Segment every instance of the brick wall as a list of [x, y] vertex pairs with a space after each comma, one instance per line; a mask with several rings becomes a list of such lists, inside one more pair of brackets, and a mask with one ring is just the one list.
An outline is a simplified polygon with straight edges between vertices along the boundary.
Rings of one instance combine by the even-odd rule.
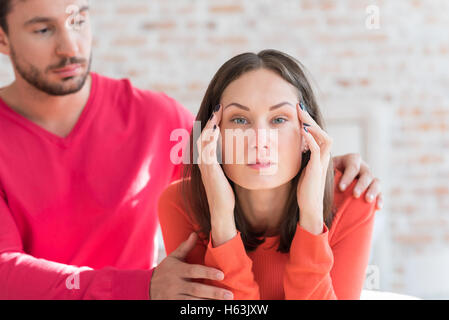
[[[382, 105], [392, 116], [388, 130], [389, 150], [387, 171], [384, 175], [385, 212], [391, 232], [381, 236], [388, 237], [390, 261], [389, 275], [381, 279], [381, 289], [428, 298], [449, 298], [449, 276], [445, 275], [449, 265], [449, 1], [399, 0], [382, 1], [352, 0], [250, 0], [175, 0], [91, 0], [94, 19], [94, 70], [108, 76], [131, 78], [135, 86], [167, 92], [195, 113], [210, 79], [223, 62], [238, 53], [269, 48], [279, 49], [298, 57], [312, 74], [323, 109], [352, 108], [358, 112], [370, 101], [370, 105]], [[367, 17], [372, 13], [365, 11], [370, 4], [379, 8], [379, 29], [367, 28]], [[4, 85], [13, 79], [7, 58], [0, 59], [0, 85]]]

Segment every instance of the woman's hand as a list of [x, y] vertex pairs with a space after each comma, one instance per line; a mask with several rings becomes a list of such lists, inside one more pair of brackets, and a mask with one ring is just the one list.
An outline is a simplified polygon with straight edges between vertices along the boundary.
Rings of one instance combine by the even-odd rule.
[[235, 197], [233, 190], [227, 179], [217, 158], [217, 151], [218, 139], [220, 135], [219, 125], [222, 118], [223, 109], [220, 105], [215, 108], [213, 115], [209, 120], [203, 130], [197, 142], [199, 157], [198, 165], [200, 170], [208, 201], [211, 218], [211, 229], [213, 245], [218, 246], [232, 239], [237, 233], [234, 219]]
[[333, 141], [319, 126], [307, 112], [304, 107], [304, 111], [297, 103], [297, 109], [299, 121], [301, 126], [301, 136], [303, 136], [311, 153], [310, 159], [306, 167], [303, 171], [298, 182], [297, 197], [300, 210], [300, 226], [311, 233], [316, 234], [321, 234], [323, 230], [324, 219], [323, 218], [323, 202], [326, 178], [329, 162], [331, 158], [330, 153]]

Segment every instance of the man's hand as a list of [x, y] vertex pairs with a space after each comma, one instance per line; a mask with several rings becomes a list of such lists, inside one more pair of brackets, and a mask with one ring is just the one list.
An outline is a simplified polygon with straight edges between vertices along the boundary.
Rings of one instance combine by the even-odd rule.
[[350, 154], [342, 156], [333, 157], [333, 167], [343, 172], [339, 187], [342, 192], [351, 184], [354, 179], [358, 177], [358, 181], [354, 189], [354, 196], [357, 198], [368, 189], [365, 200], [370, 203], [376, 199], [376, 206], [379, 211], [383, 206], [383, 201], [379, 179], [375, 178], [370, 170], [369, 166], [364, 162], [359, 154]]
[[196, 233], [192, 233], [187, 240], [180, 245], [174, 252], [167, 257], [154, 269], [150, 287], [150, 298], [153, 300], [202, 300], [206, 299], [225, 300], [233, 300], [233, 293], [224, 289], [190, 281], [190, 279], [199, 279], [220, 280], [224, 280], [224, 274], [219, 270], [199, 265], [193, 265], [183, 262], [188, 253], [194, 248], [198, 237]]

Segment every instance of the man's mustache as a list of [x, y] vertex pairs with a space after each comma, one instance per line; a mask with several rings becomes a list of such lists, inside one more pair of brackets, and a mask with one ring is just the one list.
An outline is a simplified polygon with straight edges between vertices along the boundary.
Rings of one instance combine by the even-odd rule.
[[83, 58], [73, 57], [72, 58], [68, 58], [60, 61], [57, 65], [53, 65], [49, 66], [47, 71], [49, 71], [55, 69], [60, 69], [65, 67], [69, 65], [78, 64], [82, 64], [86, 63], [87, 60]]

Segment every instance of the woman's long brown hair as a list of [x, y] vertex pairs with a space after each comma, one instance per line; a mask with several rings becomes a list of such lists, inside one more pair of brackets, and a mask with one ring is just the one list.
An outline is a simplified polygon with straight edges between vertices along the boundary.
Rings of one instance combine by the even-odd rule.
[[[286, 81], [298, 89], [298, 100], [304, 103], [308, 112], [321, 128], [325, 131], [324, 122], [311, 87], [305, 75], [302, 64], [291, 56], [275, 50], [265, 50], [257, 54], [251, 53], [241, 54], [226, 62], [217, 72], [209, 85], [201, 104], [196, 120], [201, 122], [201, 131], [213, 113], [214, 107], [219, 104], [223, 93], [230, 83], [234, 81], [244, 74], [261, 68], [273, 71], [282, 77]], [[200, 231], [207, 239], [211, 231], [210, 211], [199, 167], [193, 160], [193, 155], [198, 153], [192, 132], [190, 138], [190, 163], [184, 166], [183, 180], [181, 187], [185, 207], [190, 214], [192, 219], [200, 226]], [[310, 150], [302, 155], [301, 167], [297, 176], [292, 180], [291, 189], [285, 209], [285, 215], [279, 227], [278, 233], [280, 237], [279, 245], [277, 250], [284, 253], [289, 252], [299, 219], [300, 213], [296, 193], [297, 185], [300, 175], [310, 159]], [[251, 252], [264, 242], [264, 234], [260, 232], [254, 232], [246, 219], [236, 196], [236, 202], [234, 214], [237, 229], [240, 231], [246, 250]], [[323, 216], [325, 225], [330, 229], [334, 214], [333, 202], [334, 174], [331, 160], [327, 172], [323, 203]], [[230, 184], [235, 192], [234, 183], [228, 178]]]

